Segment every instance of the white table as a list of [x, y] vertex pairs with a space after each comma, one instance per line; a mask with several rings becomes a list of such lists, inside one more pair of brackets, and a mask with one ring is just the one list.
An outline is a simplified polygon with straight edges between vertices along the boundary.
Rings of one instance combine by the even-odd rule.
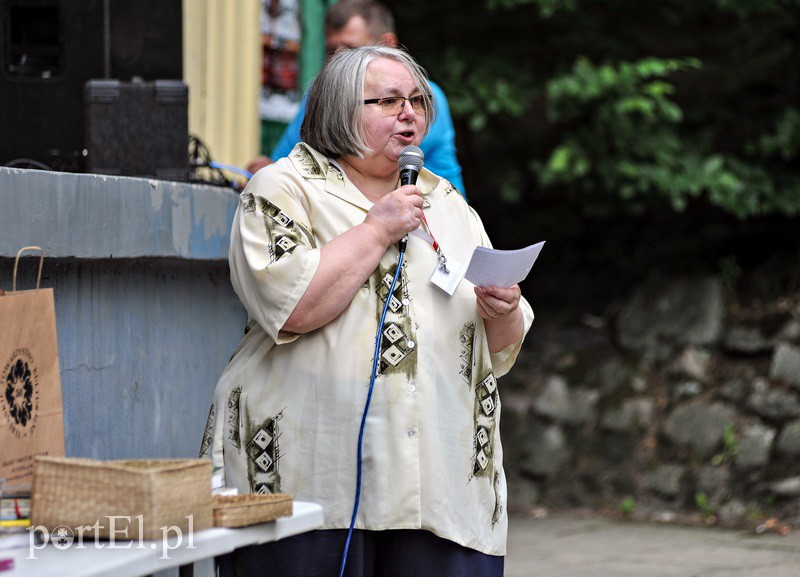
[[181, 575], [191, 575], [193, 563], [229, 553], [240, 547], [273, 541], [321, 527], [323, 520], [322, 508], [319, 504], [295, 501], [292, 516], [278, 519], [272, 522], [237, 529], [217, 528], [194, 532], [191, 547], [186, 535], [179, 545], [177, 537], [169, 539], [164, 543], [160, 540], [132, 541], [116, 541], [113, 548], [108, 547], [109, 542], [99, 541], [100, 549], [92, 539], [82, 545], [79, 549], [75, 543], [70, 548], [58, 549], [51, 544], [33, 552], [35, 559], [29, 559], [29, 547], [0, 551], [0, 560], [10, 556], [14, 558], [14, 569], [9, 572], [0, 572], [0, 577], [108, 577], [141, 577], [176, 567], [181, 567]]

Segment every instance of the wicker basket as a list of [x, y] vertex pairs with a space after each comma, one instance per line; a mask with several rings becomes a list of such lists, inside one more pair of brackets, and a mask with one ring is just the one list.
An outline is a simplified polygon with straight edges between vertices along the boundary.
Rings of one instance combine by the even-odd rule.
[[59, 527], [67, 527], [74, 531], [81, 526], [83, 538], [95, 537], [119, 539], [153, 539], [207, 529], [212, 526], [211, 463], [207, 460], [141, 460], [111, 461], [50, 457], [37, 457], [34, 464], [31, 515], [32, 525], [44, 527], [50, 532]]
[[287, 494], [243, 494], [245, 495], [225, 496], [215, 495], [213, 505], [214, 526], [221, 527], [242, 527], [270, 521], [283, 516], [291, 516], [293, 512], [293, 505], [292, 496]]

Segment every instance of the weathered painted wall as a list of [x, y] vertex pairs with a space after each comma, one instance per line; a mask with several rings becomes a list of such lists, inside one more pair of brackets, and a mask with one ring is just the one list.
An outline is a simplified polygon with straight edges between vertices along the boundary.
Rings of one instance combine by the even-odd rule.
[[[196, 457], [214, 386], [245, 326], [245, 313], [229, 284], [227, 264], [228, 229], [238, 197], [227, 189], [148, 180], [0, 169], [0, 288], [10, 290], [14, 256], [19, 247], [31, 244], [42, 246], [46, 252], [42, 286], [54, 288], [64, 410], [67, 455], [100, 458]], [[18, 289], [35, 285], [35, 262], [31, 259], [22, 260]]]
[[229, 189], [217, 187], [136, 178], [50, 172], [0, 168], [0, 257], [13, 257], [20, 247], [30, 244], [41, 246], [50, 258], [113, 259], [133, 257], [173, 258], [227, 262], [229, 228], [238, 197]]

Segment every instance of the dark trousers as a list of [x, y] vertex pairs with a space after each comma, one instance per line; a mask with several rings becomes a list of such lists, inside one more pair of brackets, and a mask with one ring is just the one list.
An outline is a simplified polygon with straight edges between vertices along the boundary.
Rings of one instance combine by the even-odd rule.
[[[459, 545], [423, 530], [395, 530], [375, 531], [353, 530], [345, 573], [345, 577], [503, 577], [504, 557], [488, 555]], [[348, 530], [319, 530], [268, 543], [242, 548], [219, 559], [220, 577], [338, 577]]]

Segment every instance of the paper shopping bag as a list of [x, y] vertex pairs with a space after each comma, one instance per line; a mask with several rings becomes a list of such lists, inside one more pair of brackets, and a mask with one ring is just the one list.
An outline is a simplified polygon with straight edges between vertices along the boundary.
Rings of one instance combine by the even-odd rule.
[[14, 290], [10, 292], [0, 291], [0, 478], [5, 478], [9, 487], [30, 485], [33, 469], [33, 460], [36, 455], [64, 456], [63, 408], [56, 331], [53, 289], [39, 289], [39, 280], [35, 290], [16, 290], [16, 276], [20, 253], [37, 248], [40, 252], [39, 275], [40, 280], [43, 252], [37, 247], [26, 247], [17, 254], [14, 270]]

